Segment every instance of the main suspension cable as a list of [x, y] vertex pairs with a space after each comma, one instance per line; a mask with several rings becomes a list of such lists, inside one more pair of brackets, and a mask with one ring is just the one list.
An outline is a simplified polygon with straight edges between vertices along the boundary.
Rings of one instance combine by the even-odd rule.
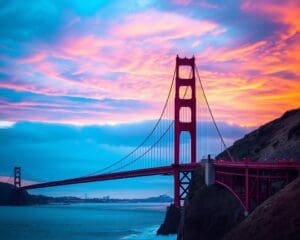
[[222, 135], [216, 122], [210, 106], [206, 95], [205, 92], [200, 76], [198, 71], [198, 67], [196, 65], [196, 71], [199, 83], [207, 106], [211, 117], [216, 130], [221, 140], [226, 152], [228, 155], [231, 161], [234, 161], [234, 159], [229, 151], [227, 146]]
[[113, 170], [116, 171], [124, 168], [140, 159], [153, 149], [162, 139], [169, 131], [173, 125], [174, 123], [174, 121], [172, 121], [169, 125], [165, 132], [161, 135], [159, 139], [152, 145], [142, 154], [136, 158], [122, 166], [116, 169]]
[[[146, 151], [136, 158], [122, 166], [118, 167], [119, 168], [112, 170], [115, 171], [116, 171], [124, 168], [140, 159], [153, 149], [163, 138], [172, 128], [172, 127], [174, 123], [174, 119], [168, 126], [166, 130], [155, 143], [150, 146]], [[185, 90], [183, 97], [183, 99], [185, 98], [187, 93], [188, 87], [186, 87]], [[190, 72], [190, 74], [189, 78], [191, 78], [192, 72]]]
[[162, 118], [165, 111], [170, 98], [174, 83], [175, 79], [176, 71], [176, 69], [174, 69], [173, 77], [169, 91], [161, 113], [159, 118], [153, 128], [150, 132], [144, 139], [141, 143], [126, 155], [117, 161], [110, 165], [102, 169], [84, 176], [82, 177], [89, 176], [99, 173], [104, 172], [109, 169], [126, 159], [143, 146], [146, 141], [150, 138], [158, 126]]

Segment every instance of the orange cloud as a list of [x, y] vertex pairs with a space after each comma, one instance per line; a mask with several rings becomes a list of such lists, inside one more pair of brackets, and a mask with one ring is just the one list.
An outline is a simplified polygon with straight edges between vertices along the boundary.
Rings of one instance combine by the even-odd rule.
[[300, 46], [299, 41], [288, 41], [274, 36], [274, 39], [265, 40], [232, 48], [222, 48], [216, 49], [210, 48], [201, 53], [197, 57], [201, 65], [208, 65], [215, 66], [215, 71], [201, 71], [202, 76], [207, 90], [207, 94], [218, 119], [222, 119], [232, 123], [237, 123], [248, 126], [256, 126], [281, 115], [285, 111], [300, 106], [300, 95], [298, 94], [300, 90], [300, 63], [298, 55], [296, 53]]
[[298, 1], [294, 0], [285, 0], [284, 2], [267, 0], [268, 1], [259, 1], [245, 0], [241, 6], [242, 10], [252, 12], [263, 15], [267, 17], [272, 21], [285, 24], [288, 26], [288, 32], [282, 35], [286, 37], [289, 37], [297, 33], [300, 29], [300, 6]]
[[[299, 23], [294, 20], [298, 15], [296, 6], [291, 2], [281, 9], [276, 3], [254, 3], [246, 0], [241, 7], [243, 11], [260, 14], [276, 22], [286, 24], [288, 31], [275, 31], [273, 36], [238, 45], [232, 44], [214, 45], [209, 43], [203, 44], [207, 36], [217, 38], [227, 34], [226, 28], [219, 23], [213, 21], [201, 20], [174, 13], [155, 10], [149, 10], [125, 16], [122, 22], [110, 22], [108, 30], [102, 35], [91, 33], [85, 35], [67, 34], [61, 36], [56, 44], [45, 46], [45, 44], [36, 44], [36, 51], [29, 56], [18, 60], [13, 79], [10, 83], [0, 81], [0, 86], [21, 91], [29, 91], [47, 95], [85, 97], [96, 99], [136, 100], [145, 104], [145, 108], [137, 112], [133, 111], [105, 113], [77, 111], [83, 116], [71, 119], [70, 115], [66, 114], [64, 119], [60, 118], [60, 122], [74, 121], [82, 123], [117, 122], [121, 119], [125, 122], [152, 119], [158, 116], [168, 91], [174, 68], [176, 54], [191, 56], [195, 52], [196, 58], [209, 100], [216, 116], [217, 120], [249, 126], [255, 126], [278, 116], [283, 112], [291, 108], [299, 107], [300, 43], [300, 34], [295, 32], [299, 27]], [[49, 114], [43, 118], [49, 121], [55, 121]], [[198, 105], [200, 110], [207, 111], [203, 106]], [[206, 112], [198, 117], [208, 116]], [[288, 11], [293, 11], [289, 17]]]

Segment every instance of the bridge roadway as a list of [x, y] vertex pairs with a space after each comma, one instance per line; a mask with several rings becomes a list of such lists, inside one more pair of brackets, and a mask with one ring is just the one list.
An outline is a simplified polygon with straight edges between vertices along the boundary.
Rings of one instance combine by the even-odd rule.
[[298, 176], [300, 172], [300, 162], [298, 161], [261, 162], [250, 162], [246, 160], [242, 162], [231, 162], [221, 161], [210, 163], [213, 165], [212, 170], [213, 179], [212, 183], [216, 183], [221, 185], [231, 192], [239, 201], [247, 213], [251, 212], [253, 209], [269, 197], [279, 190], [278, 185], [282, 188]]
[[262, 170], [265, 169], [265, 170], [269, 169], [270, 170], [283, 170], [283, 169], [287, 170], [296, 169], [300, 170], [300, 161], [293, 161], [285, 160], [273, 162], [269, 161], [259, 162], [254, 162], [245, 160], [243, 161], [233, 161], [235, 162], [229, 161], [220, 160], [218, 161], [214, 161], [213, 164], [214, 165], [218, 167], [233, 168], [231, 169], [238, 168], [258, 169]]
[[147, 176], [158, 175], [172, 175], [176, 171], [194, 171], [201, 164], [197, 163], [190, 163], [186, 164], [177, 164], [179, 165], [174, 164], [169, 166], [165, 166], [153, 168], [141, 169], [136, 170], [126, 171], [111, 173], [100, 174], [96, 175], [80, 177], [61, 180], [34, 184], [20, 187], [20, 190], [26, 190], [33, 189], [50, 187], [66, 185], [84, 183], [100, 181], [114, 180], [119, 179], [131, 178]]
[[[89, 176], [80, 177], [60, 180], [47, 182], [28, 185], [20, 187], [21, 190], [25, 190], [58, 186], [75, 184], [102, 181], [139, 177], [157, 175], [172, 175], [176, 170], [181, 172], [186, 171], [193, 171], [202, 164], [198, 163], [189, 163], [187, 164], [181, 164], [151, 168], [117, 172], [113, 173], [108, 173]], [[244, 173], [236, 173], [229, 170], [231, 169], [245, 169], [276, 170], [282, 169], [289, 170], [296, 169], [300, 170], [300, 162], [286, 162], [286, 161], [274, 163], [272, 162], [254, 162], [240, 161], [236, 162], [222, 161], [214, 161], [213, 164], [216, 168], [216, 172], [218, 173], [218, 167], [222, 167], [223, 169], [227, 169], [230, 171], [224, 171], [219, 173], [230, 175], [239, 175], [243, 177]]]
[[[298, 176], [300, 171], [300, 161], [292, 162], [288, 161], [276, 162], [256, 162], [242, 161], [234, 162], [224, 161], [208, 161], [201, 163], [173, 164], [171, 165], [151, 168], [100, 174], [67, 179], [34, 184], [20, 187], [20, 190], [26, 190], [66, 185], [102, 181], [158, 175], [174, 175], [174, 196], [178, 196], [180, 197], [179, 201], [183, 200], [188, 191], [188, 186], [178, 185], [183, 179], [180, 175], [181, 172], [186, 177], [185, 173], [194, 171], [197, 167], [205, 165], [205, 177], [207, 185], [215, 183], [219, 184], [226, 188], [234, 195], [244, 208], [246, 212], [249, 212], [274, 193], [272, 186], [273, 181], [279, 181], [283, 182], [282, 187], [290, 182]], [[176, 189], [180, 189], [180, 192], [176, 192]], [[210, 165], [212, 167], [206, 167]]]

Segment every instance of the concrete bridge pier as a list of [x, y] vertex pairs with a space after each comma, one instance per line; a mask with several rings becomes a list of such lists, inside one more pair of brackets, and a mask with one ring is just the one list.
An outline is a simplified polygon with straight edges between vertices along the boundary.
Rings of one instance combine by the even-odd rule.
[[209, 186], [215, 183], [215, 171], [213, 163], [213, 159], [212, 161], [211, 157], [209, 153], [207, 160], [205, 160], [205, 182], [207, 186]]

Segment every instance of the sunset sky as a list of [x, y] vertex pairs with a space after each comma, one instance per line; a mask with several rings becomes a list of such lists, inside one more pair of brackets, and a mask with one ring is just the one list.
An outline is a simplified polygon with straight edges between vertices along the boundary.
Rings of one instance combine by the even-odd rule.
[[[49, 1], [45, 0], [27, 1], [23, 0], [17, 1], [2, 0], [0, 10], [0, 172], [3, 180], [11, 174], [14, 165], [23, 166], [25, 179], [35, 181], [33, 176], [43, 179], [54, 179], [78, 175], [98, 169], [117, 159], [139, 143], [158, 117], [165, 101], [172, 78], [176, 55], [190, 57], [194, 55], [211, 106], [217, 120], [230, 143], [261, 124], [278, 117], [287, 110], [300, 106], [300, 3], [296, 0], [232, 1], [186, 0], [161, 1], [157, 0], [141, 0], [111, 1], [97, 0]], [[126, 187], [120, 181], [65, 187], [51, 190], [53, 194], [61, 195], [67, 192], [74, 195], [87, 189], [93, 195], [131, 196], [132, 191], [141, 196], [162, 193], [172, 194], [171, 178], [156, 177], [157, 185], [154, 189], [149, 178], [128, 180]], [[50, 194], [50, 189], [41, 192]], [[206, 121], [210, 119], [197, 119]]]

